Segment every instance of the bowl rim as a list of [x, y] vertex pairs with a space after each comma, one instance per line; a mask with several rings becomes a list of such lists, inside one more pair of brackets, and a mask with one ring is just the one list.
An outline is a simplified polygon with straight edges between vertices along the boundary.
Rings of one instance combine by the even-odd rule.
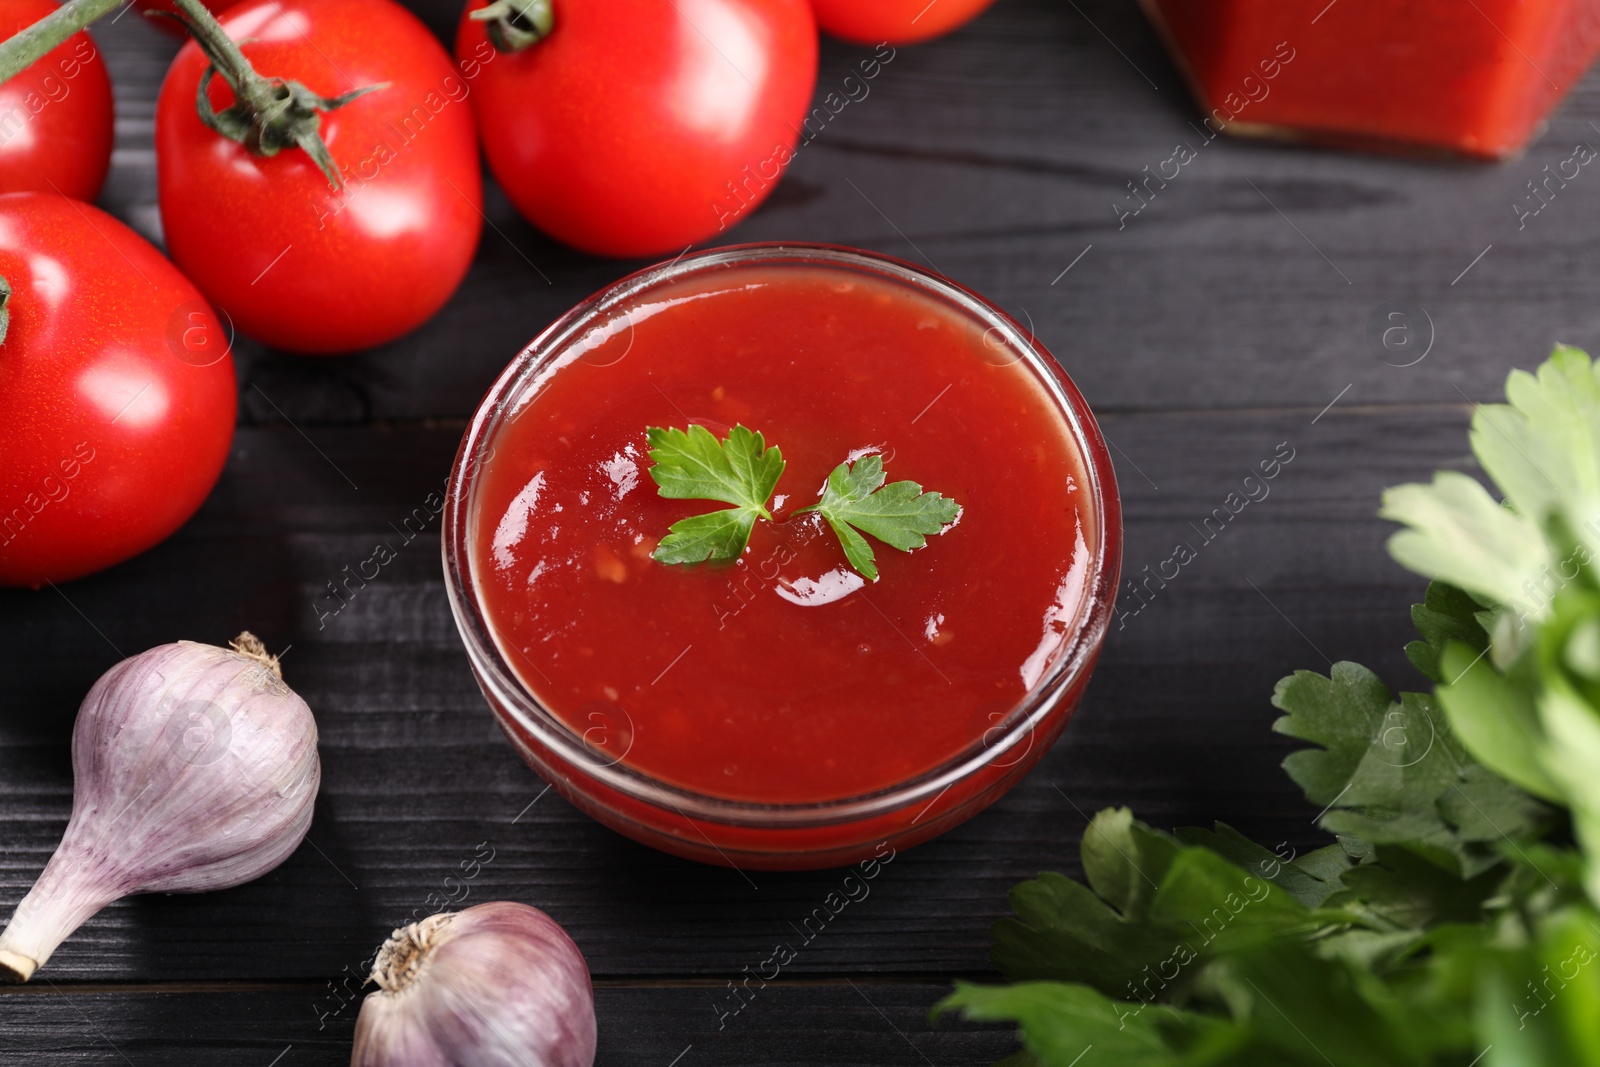
[[[1034, 735], [1092, 668], [1112, 618], [1121, 565], [1122, 525], [1116, 478], [1106, 441], [1085, 399], [1057, 360], [1015, 319], [968, 288], [910, 262], [874, 252], [837, 245], [800, 242], [775, 242], [724, 246], [687, 255], [631, 273], [580, 302], [545, 328], [507, 365], [481, 401], [464, 432], [448, 481], [442, 527], [442, 560], [451, 611], [479, 685], [496, 716], [508, 716], [532, 739], [514, 745], [524, 755], [541, 748], [583, 775], [633, 800], [688, 818], [750, 828], [797, 829], [858, 821], [924, 802], [930, 807], [950, 787], [992, 765], [1006, 767], [1023, 760], [1028, 750], [1004, 765], [998, 760]], [[511, 670], [492, 634], [472, 575], [472, 505], [477, 471], [504, 419], [527, 399], [520, 393], [593, 325], [655, 287], [691, 275], [753, 264], [832, 266], [866, 272], [922, 290], [986, 325], [985, 338], [996, 331], [1020, 356], [1055, 403], [1080, 454], [1093, 506], [1092, 578], [1075, 614], [1070, 635], [1043, 675], [997, 726], [939, 765], [894, 785], [855, 797], [795, 803], [754, 803], [698, 792], [662, 780], [599, 753], [536, 699]]]

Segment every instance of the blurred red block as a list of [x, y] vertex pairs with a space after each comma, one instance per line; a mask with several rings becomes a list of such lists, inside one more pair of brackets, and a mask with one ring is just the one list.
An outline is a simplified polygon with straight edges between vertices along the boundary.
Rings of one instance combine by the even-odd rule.
[[1518, 152], [1542, 130], [1545, 119], [1600, 52], [1600, 0], [1152, 0], [1141, 0], [1199, 99], [1210, 132], [1304, 140], [1370, 150], [1439, 150], [1484, 158], [1501, 158]]

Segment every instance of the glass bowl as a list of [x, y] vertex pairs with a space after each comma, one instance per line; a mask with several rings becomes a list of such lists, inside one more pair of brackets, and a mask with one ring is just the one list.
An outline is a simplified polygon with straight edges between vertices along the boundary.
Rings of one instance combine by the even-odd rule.
[[[1003, 795], [1037, 763], [1063, 730], [1081, 697], [1112, 617], [1121, 559], [1120, 505], [1107, 446], [1081, 393], [1026, 329], [974, 293], [910, 264], [868, 252], [820, 244], [741, 245], [694, 254], [629, 275], [572, 309], [536, 337], [494, 383], [469, 424], [450, 475], [443, 524], [443, 561], [451, 608], [476, 678], [500, 726], [527, 763], [573, 805], [614, 830], [669, 853], [712, 864], [753, 869], [806, 869], [851, 863], [924, 841], [966, 820]], [[492, 454], [498, 432], [512, 413], [541, 387], [541, 376], [593, 332], [613, 327], [660, 286], [745, 265], [821, 267], [870, 276], [877, 282], [912, 288], [968, 321], [989, 351], [1026, 366], [1052, 401], [1081, 457], [1092, 516], [1087, 587], [1054, 657], [1022, 700], [965, 749], [929, 771], [866, 795], [818, 803], [757, 804], [698, 793], [647, 775], [589, 741], [546, 708], [521, 682], [494, 638], [474, 572], [475, 498], [481, 461]]]

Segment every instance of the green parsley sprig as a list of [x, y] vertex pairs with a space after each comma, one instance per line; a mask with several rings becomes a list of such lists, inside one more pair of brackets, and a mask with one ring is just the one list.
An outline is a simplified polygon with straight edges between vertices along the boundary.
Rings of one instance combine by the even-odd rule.
[[877, 581], [878, 573], [873, 549], [863, 536], [862, 532], [905, 552], [925, 546], [926, 536], [939, 534], [957, 515], [959, 508], [955, 501], [936, 492], [924, 492], [917, 482], [906, 480], [887, 484], [881, 455], [869, 454], [855, 461], [842, 463], [829, 474], [821, 500], [799, 512], [817, 511], [824, 518], [839, 539], [850, 565], [869, 580]]
[[652, 554], [658, 561], [671, 564], [735, 559], [744, 551], [757, 518], [772, 519], [767, 503], [786, 465], [779, 447], [768, 448], [762, 435], [738, 424], [721, 443], [704, 426], [692, 425], [686, 430], [653, 427], [647, 428], [651, 474], [664, 498], [716, 500], [735, 505], [675, 522]]
[[[757, 519], [773, 520], [768, 503], [787, 464], [778, 446], [768, 447], [762, 434], [737, 424], [721, 442], [705, 426], [691, 425], [687, 429], [647, 427], [651, 475], [664, 498], [718, 500], [734, 506], [686, 518], [673, 524], [651, 556], [662, 563], [675, 564], [735, 560], [744, 552]], [[795, 513], [818, 512], [837, 536], [850, 566], [871, 582], [879, 578], [874, 551], [863, 533], [904, 552], [923, 547], [928, 536], [942, 533], [956, 518], [960, 509], [955, 501], [936, 492], [924, 492], [920, 484], [909, 480], [887, 483], [882, 456], [871, 454], [841, 463], [829, 474], [820, 501]]]

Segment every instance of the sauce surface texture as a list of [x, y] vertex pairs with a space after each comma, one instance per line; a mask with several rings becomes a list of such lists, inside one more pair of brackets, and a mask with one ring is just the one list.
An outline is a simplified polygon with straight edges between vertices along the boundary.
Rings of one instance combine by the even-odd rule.
[[[924, 773], [981, 741], [1024, 697], [1069, 636], [1092, 578], [1093, 504], [1069, 427], [1026, 363], [960, 309], [906, 285], [840, 267], [751, 264], [663, 283], [572, 345], [500, 427], [481, 469], [472, 506], [473, 569], [489, 626], [508, 663], [537, 699], [607, 758], [698, 793], [757, 803], [813, 802], [865, 795]], [[736, 422], [762, 432], [788, 463], [776, 490], [775, 523], [759, 521], [743, 558], [733, 564], [664, 565], [649, 556], [674, 521], [726, 505], [660, 497], [648, 471], [646, 426], [685, 427], [695, 421], [722, 438]], [[962, 509], [954, 526], [910, 554], [873, 541], [882, 579], [866, 586], [847, 567], [838, 541], [817, 516], [792, 514], [815, 501], [830, 470], [867, 450], [882, 452], [889, 482], [908, 479], [955, 499]]]

